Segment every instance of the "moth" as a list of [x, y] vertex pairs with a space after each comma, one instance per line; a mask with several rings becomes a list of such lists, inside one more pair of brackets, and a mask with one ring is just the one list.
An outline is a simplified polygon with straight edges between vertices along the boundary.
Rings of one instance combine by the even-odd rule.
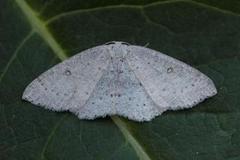
[[104, 117], [108, 115], [117, 115], [125, 117], [131, 120], [140, 121], [150, 121], [155, 117], [162, 114], [165, 110], [174, 110], [192, 107], [209, 97], [213, 96], [218, 93], [212, 80], [198, 70], [178, 60], [157, 51], [145, 47], [133, 45], [123, 42], [114, 41], [91, 48], [81, 52], [70, 58], [56, 65], [43, 73], [28, 85], [21, 98], [34, 104], [55, 111], [69, 111], [77, 115], [79, 119], [94, 119], [98, 117]]

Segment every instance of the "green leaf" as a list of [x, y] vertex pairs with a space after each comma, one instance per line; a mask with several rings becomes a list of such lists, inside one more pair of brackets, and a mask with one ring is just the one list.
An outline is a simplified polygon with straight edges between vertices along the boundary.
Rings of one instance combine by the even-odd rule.
[[[130, 1], [118, 0], [111, 1], [103, 0], [82, 1], [74, 0], [64, 1], [50, 0], [46, 1], [40, 0], [0, 0], [0, 27], [0, 159], [7, 160], [39, 159], [43, 160], [66, 159], [76, 160], [115, 159], [172, 160], [235, 160], [240, 159], [240, 65], [239, 57], [240, 53], [240, 2], [236, 0], [225, 1], [221, 0], [168, 0], [164, 1], [148, 0]], [[133, 44], [142, 45], [148, 44], [150, 48], [160, 51], [194, 66], [213, 79], [218, 89], [218, 94], [193, 108], [180, 111], [169, 111], [147, 123], [139, 123], [118, 117], [102, 118], [92, 121], [81, 120], [69, 113], [56, 113], [30, 104], [21, 100], [21, 96], [24, 89], [29, 83], [41, 73], [62, 60], [83, 50], [112, 40], [126, 41]]]

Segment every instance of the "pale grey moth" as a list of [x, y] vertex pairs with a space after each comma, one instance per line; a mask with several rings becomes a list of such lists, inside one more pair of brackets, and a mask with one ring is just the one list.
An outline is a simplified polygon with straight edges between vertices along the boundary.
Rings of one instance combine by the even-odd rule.
[[77, 115], [79, 119], [94, 119], [98, 117], [104, 117], [107, 115], [119, 115], [135, 121], [149, 121], [155, 117], [162, 114], [165, 110], [174, 110], [192, 107], [207, 98], [215, 95], [217, 91], [212, 80], [196, 69], [178, 60], [151, 49], [139, 46], [131, 45], [127, 43], [115, 41], [88, 49], [58, 64], [45, 72], [28, 85], [23, 94], [22, 98], [36, 105], [55, 111], [69, 111]]

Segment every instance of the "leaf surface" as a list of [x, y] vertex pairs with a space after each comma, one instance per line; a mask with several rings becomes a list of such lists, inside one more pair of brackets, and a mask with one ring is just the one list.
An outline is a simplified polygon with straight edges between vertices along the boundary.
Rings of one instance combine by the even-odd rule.
[[[0, 126], [0, 159], [35, 159], [47, 160], [62, 159], [82, 159], [86, 160], [101, 159], [127, 159], [132, 160], [136, 159], [159, 160], [235, 160], [240, 159], [240, 65], [239, 59], [240, 51], [240, 6], [237, 0], [224, 1], [210, 0], [172, 0], [162, 1], [152, 0], [128, 1], [120, 0], [110, 1], [98, 0], [88, 1], [26, 0], [1, 0], [0, 4], [1, 8], [0, 15]], [[60, 113], [49, 111], [22, 101], [21, 96], [24, 89], [34, 78], [55, 64], [83, 50], [112, 40], [123, 41], [144, 46], [148, 43], [148, 47], [160, 51], [194, 66], [207, 75], [215, 82], [219, 94], [191, 109], [179, 111], [169, 111], [147, 123], [139, 123], [116, 117], [86, 121], [77, 119], [74, 115], [66, 112]]]

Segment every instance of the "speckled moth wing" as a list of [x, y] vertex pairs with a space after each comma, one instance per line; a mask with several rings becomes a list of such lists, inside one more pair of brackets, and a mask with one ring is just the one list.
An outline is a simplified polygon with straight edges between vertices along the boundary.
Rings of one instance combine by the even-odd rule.
[[138, 46], [132, 46], [129, 52], [128, 61], [129, 64], [134, 71], [136, 75], [141, 82], [146, 91], [157, 105], [161, 108], [165, 108], [165, 110], [173, 109], [188, 108], [193, 106], [197, 104], [207, 98], [212, 96], [216, 94], [217, 92], [212, 80], [202, 73], [196, 69], [178, 60], [154, 50]]
[[48, 109], [56, 111], [61, 111], [72, 110], [83, 107], [91, 95], [97, 83], [102, 76], [103, 72], [107, 68], [109, 61], [109, 57], [108, 53], [106, 49], [100, 46], [99, 46], [84, 51], [58, 64], [45, 72], [38, 77], [28, 85], [23, 94], [22, 98], [36, 105], [42, 106]]

